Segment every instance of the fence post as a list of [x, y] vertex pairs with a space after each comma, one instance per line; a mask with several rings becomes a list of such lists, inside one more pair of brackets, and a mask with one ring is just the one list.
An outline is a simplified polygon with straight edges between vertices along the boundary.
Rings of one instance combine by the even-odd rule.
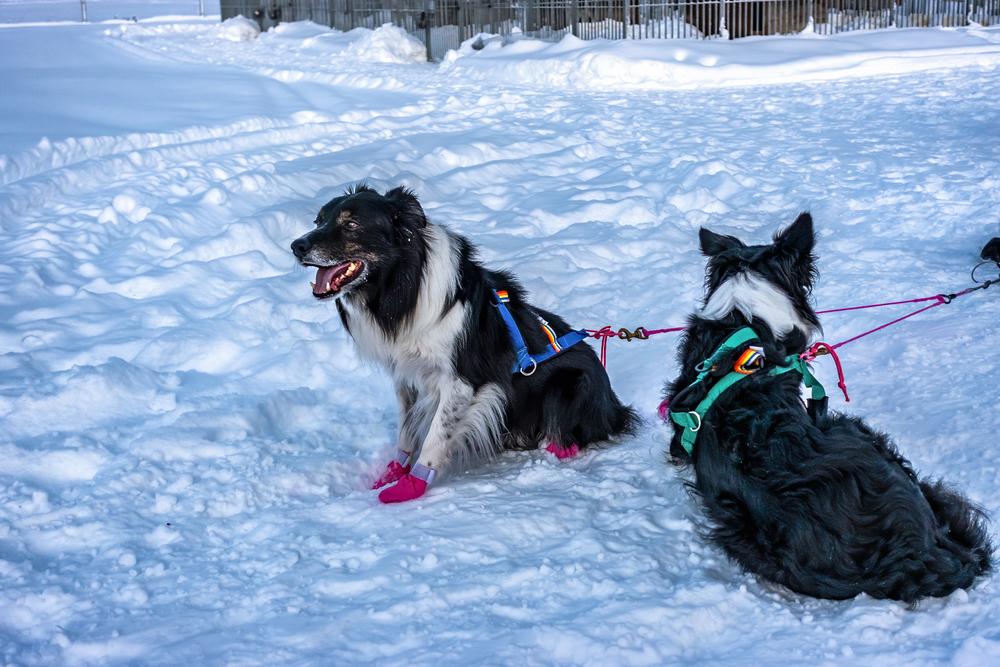
[[720, 16], [719, 17], [718, 28], [721, 39], [729, 39], [729, 34], [726, 17], [726, 0], [720, 0], [719, 7]]
[[569, 0], [570, 17], [571, 27], [571, 32], [573, 36], [578, 37], [579, 30], [578, 27], [578, 0]]
[[87, 9], [86, 0], [80, 0], [81, 14], [81, 22], [87, 22]]
[[524, 23], [524, 33], [527, 37], [535, 28], [535, 22], [533, 19], [534, 0], [524, 0], [524, 7], [525, 16]]
[[199, 16], [203, 17], [204, 15], [205, 17], [204, 6], [204, 0], [199, 0], [198, 4], [199, 8]]
[[435, 0], [428, 0], [427, 4], [425, 26], [425, 41], [426, 57], [428, 62], [433, 62], [433, 52], [431, 39], [432, 29], [432, 25], [434, 21], [435, 11]]
[[623, 9], [624, 13], [623, 20], [623, 39], [628, 39], [630, 36], [630, 32], [631, 4], [630, 0], [623, 0]]

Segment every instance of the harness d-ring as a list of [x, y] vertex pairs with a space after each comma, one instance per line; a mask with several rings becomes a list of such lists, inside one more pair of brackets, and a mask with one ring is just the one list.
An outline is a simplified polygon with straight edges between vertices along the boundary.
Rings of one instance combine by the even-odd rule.
[[538, 363], [533, 357], [529, 357], [533, 364], [531, 368], [530, 372], [526, 372], [523, 368], [519, 370], [520, 374], [526, 377], [531, 376], [537, 369]]
[[698, 432], [702, 426], [702, 422], [701, 417], [699, 413], [695, 411], [691, 411], [687, 413], [697, 420], [697, 426], [689, 427], [692, 432]]
[[980, 267], [988, 265], [995, 265], [999, 272], [1000, 270], [1000, 262], [995, 262], [987, 260], [980, 262], [974, 266], [971, 272], [971, 278], [974, 283], [979, 284], [987, 283], [992, 284], [1000, 280], [1000, 273], [997, 279], [991, 279], [984, 281], [982, 281], [976, 278], [976, 272]]

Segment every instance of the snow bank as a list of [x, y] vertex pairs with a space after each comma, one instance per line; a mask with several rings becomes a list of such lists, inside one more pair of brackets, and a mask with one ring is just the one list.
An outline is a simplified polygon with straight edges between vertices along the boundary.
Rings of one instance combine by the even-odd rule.
[[828, 36], [809, 34], [727, 40], [648, 40], [626, 41], [596, 40], [585, 41], [569, 35], [554, 43], [524, 38], [505, 45], [496, 38], [482, 42], [482, 49], [471, 48], [476, 40], [467, 40], [460, 49], [448, 52], [439, 69], [458, 79], [484, 79], [544, 87], [560, 87], [593, 90], [634, 89], [678, 89], [782, 83], [904, 73], [969, 66], [995, 66], [1000, 63], [1000, 27], [955, 29], [908, 29], [850, 33]]
[[324, 57], [334, 60], [392, 64], [423, 63], [427, 61], [424, 45], [401, 28], [388, 23], [375, 29], [357, 28], [347, 32], [343, 32], [306, 21], [278, 25], [264, 34], [265, 40], [270, 40], [284, 50], [300, 50], [314, 57]]
[[243, 42], [250, 41], [257, 38], [260, 33], [257, 23], [241, 16], [235, 16], [224, 21], [217, 27], [217, 34], [220, 38], [235, 42]]
[[[426, 63], [426, 52], [423, 44], [399, 27], [387, 23], [375, 29], [359, 28], [344, 32], [307, 21], [280, 24], [261, 34], [254, 22], [242, 17], [234, 17], [220, 24], [186, 23], [148, 23], [117, 25], [107, 29], [107, 35], [169, 54], [173, 58], [184, 58], [188, 53], [194, 61], [193, 46], [198, 58], [208, 58], [212, 62], [224, 61], [245, 66], [258, 63], [272, 69], [279, 62], [285, 65], [301, 65], [303, 74], [312, 74], [331, 65], [362, 62], [385, 64]], [[211, 52], [205, 53], [206, 46], [212, 46]], [[229, 48], [226, 42], [237, 42]]]
[[355, 57], [360, 60], [371, 62], [392, 63], [417, 63], [426, 62], [426, 51], [423, 43], [411, 36], [401, 28], [388, 23], [374, 30], [359, 28], [347, 33], [347, 37], [356, 36], [340, 54]]

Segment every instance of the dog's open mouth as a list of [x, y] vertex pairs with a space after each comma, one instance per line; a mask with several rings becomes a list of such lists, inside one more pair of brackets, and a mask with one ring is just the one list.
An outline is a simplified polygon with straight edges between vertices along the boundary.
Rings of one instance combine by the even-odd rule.
[[341, 291], [344, 287], [359, 278], [363, 274], [364, 263], [360, 261], [349, 261], [334, 266], [318, 268], [316, 280], [312, 285], [312, 291], [314, 296], [322, 298], [334, 295]]

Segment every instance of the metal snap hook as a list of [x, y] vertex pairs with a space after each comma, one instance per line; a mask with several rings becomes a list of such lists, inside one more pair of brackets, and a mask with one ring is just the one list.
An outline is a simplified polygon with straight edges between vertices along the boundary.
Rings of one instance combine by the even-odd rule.
[[538, 362], [531, 356], [532, 365], [531, 370], [527, 372], [522, 367], [519, 371], [521, 375], [527, 377], [533, 375], [536, 370], [538, 366]]
[[697, 421], [697, 425], [688, 429], [693, 432], [698, 432], [702, 426], [702, 422], [700, 414], [695, 411], [690, 411], [688, 414], [694, 417]]

